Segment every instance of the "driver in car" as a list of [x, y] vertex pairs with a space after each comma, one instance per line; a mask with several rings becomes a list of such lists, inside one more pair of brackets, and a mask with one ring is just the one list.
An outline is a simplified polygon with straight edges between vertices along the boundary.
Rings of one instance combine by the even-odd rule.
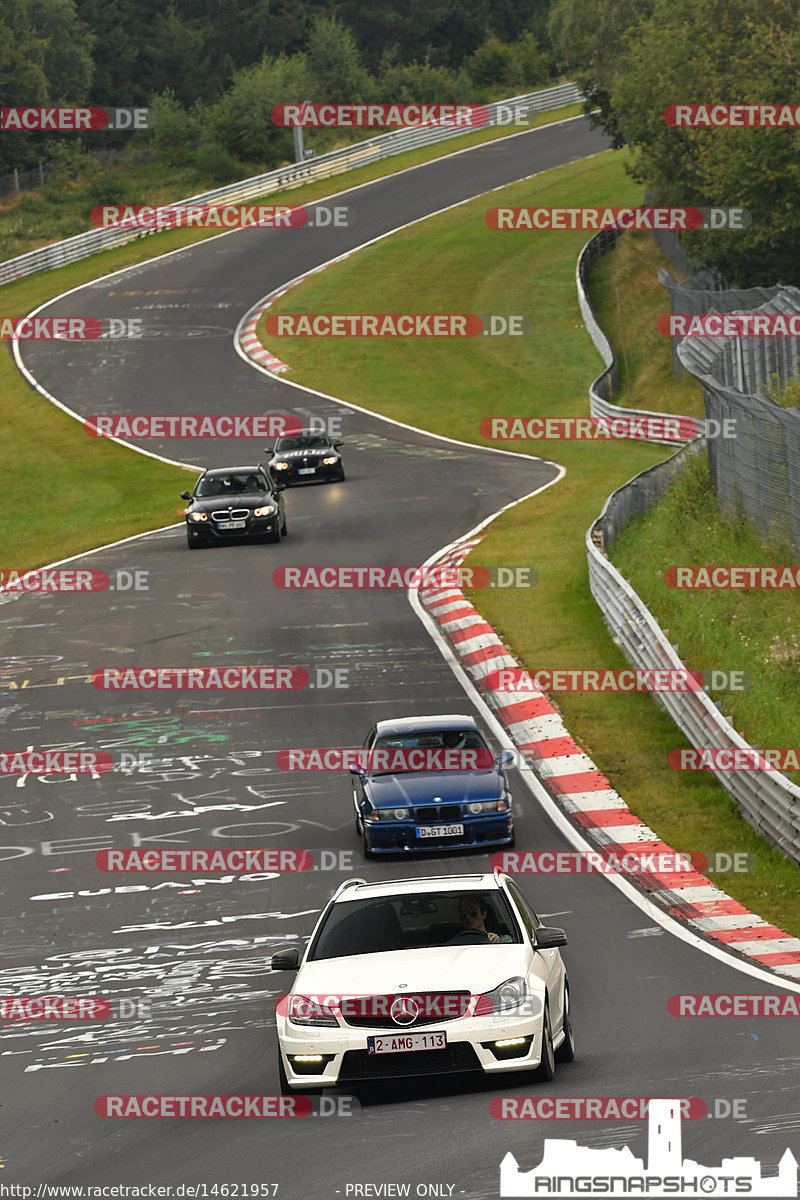
[[475, 931], [485, 934], [489, 943], [511, 943], [512, 939], [510, 935], [487, 931], [484, 924], [489, 911], [482, 897], [474, 894], [470, 894], [459, 898], [459, 917], [461, 921], [463, 931]]

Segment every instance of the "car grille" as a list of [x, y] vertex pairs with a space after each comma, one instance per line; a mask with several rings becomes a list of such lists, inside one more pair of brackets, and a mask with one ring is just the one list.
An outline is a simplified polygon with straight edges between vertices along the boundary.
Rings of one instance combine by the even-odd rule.
[[443, 1049], [403, 1052], [392, 1054], [370, 1054], [365, 1050], [347, 1051], [344, 1055], [337, 1083], [377, 1078], [411, 1076], [434, 1074], [446, 1072], [464, 1072], [481, 1070], [481, 1066], [473, 1047], [468, 1043], [454, 1043]]
[[216, 521], [222, 521], [232, 519], [245, 519], [251, 514], [251, 510], [244, 508], [220, 510], [212, 511], [211, 516]]
[[[355, 1012], [348, 1015], [343, 1010], [342, 1018], [350, 1027], [380, 1029], [389, 1028], [399, 1032], [423, 1026], [435, 1025], [462, 1017], [468, 1009], [471, 993], [464, 991], [448, 993], [413, 993], [421, 1002], [421, 1013], [412, 1023], [400, 1025], [388, 1013], [394, 999], [408, 998], [408, 994], [357, 997], [351, 1003], [354, 1010], [358, 1009], [362, 1000], [366, 1015]], [[371, 1009], [382, 1009], [386, 1010], [372, 1013]]]
[[451, 821], [460, 820], [462, 816], [461, 805], [457, 804], [435, 805], [418, 807], [413, 810], [414, 817], [421, 823], [436, 823], [440, 821]]

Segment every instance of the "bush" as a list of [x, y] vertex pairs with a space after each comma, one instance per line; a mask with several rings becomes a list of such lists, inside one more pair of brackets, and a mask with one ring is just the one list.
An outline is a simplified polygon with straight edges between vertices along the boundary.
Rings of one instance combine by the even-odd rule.
[[216, 182], [223, 183], [232, 182], [245, 177], [248, 173], [238, 158], [232, 154], [216, 140], [202, 142], [194, 156], [194, 165], [198, 173]]

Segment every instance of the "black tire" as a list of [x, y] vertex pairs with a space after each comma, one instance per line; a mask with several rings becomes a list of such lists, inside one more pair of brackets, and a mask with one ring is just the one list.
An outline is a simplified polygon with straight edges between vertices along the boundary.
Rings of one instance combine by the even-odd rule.
[[339, 482], [344, 482], [346, 478], [345, 474], [344, 469], [342, 469], [339, 474], [337, 480]]
[[282, 538], [287, 536], [287, 524], [285, 514], [280, 530]]
[[555, 1074], [555, 1054], [553, 1048], [552, 1034], [548, 1002], [545, 999], [542, 1040], [542, 1058], [539, 1066], [532, 1072], [532, 1077], [535, 1082], [548, 1082], [552, 1080]]
[[201, 549], [206, 548], [208, 543], [200, 539], [195, 540], [187, 535], [187, 545], [190, 550]]
[[575, 1042], [571, 1016], [571, 1009], [569, 997], [569, 985], [565, 981], [564, 998], [564, 1027], [565, 1037], [563, 1042], [555, 1052], [555, 1059], [560, 1062], [572, 1062], [575, 1058]]

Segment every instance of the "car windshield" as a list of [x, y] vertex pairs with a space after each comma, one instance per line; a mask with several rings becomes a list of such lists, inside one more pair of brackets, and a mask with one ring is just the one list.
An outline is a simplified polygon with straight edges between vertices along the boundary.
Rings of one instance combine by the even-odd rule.
[[377, 737], [367, 756], [366, 766], [372, 775], [396, 774], [409, 771], [489, 769], [494, 763], [494, 756], [480, 732], [473, 728], [449, 728], [386, 734]]
[[327, 436], [310, 434], [281, 438], [276, 442], [274, 450], [276, 454], [295, 450], [316, 449], [327, 449], [331, 444]]
[[333, 905], [317, 935], [308, 957], [309, 961], [382, 952], [445, 946], [494, 945], [478, 931], [466, 927], [459, 914], [463, 907], [474, 912], [486, 908], [484, 923], [486, 933], [496, 933], [506, 941], [520, 944], [522, 937], [505, 894], [497, 889], [485, 893], [457, 891], [421, 893], [338, 902]]
[[218, 497], [223, 498], [240, 495], [246, 492], [262, 492], [267, 490], [266, 478], [259, 472], [237, 472], [233, 473], [205, 476], [198, 484], [195, 495], [200, 498]]

